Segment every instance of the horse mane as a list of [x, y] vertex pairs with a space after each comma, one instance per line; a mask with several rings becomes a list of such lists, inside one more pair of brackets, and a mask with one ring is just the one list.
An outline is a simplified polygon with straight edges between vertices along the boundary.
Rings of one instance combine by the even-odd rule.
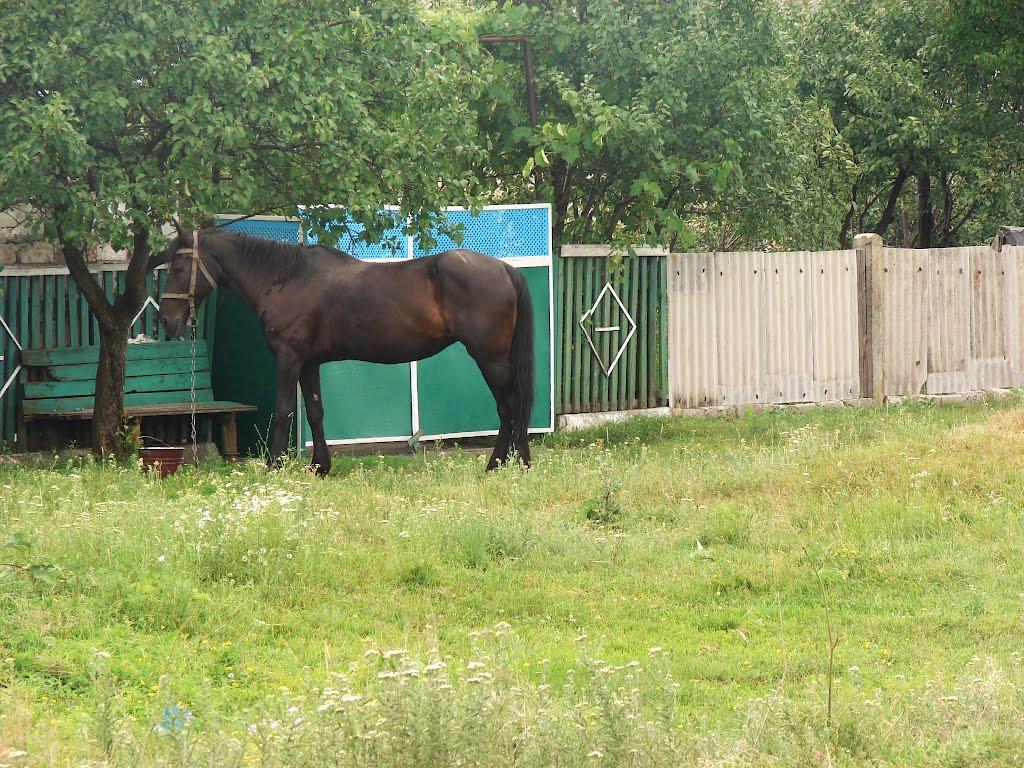
[[221, 229], [220, 233], [227, 236], [234, 241], [238, 251], [238, 255], [247, 268], [265, 274], [273, 279], [289, 277], [294, 275], [304, 268], [306, 262], [303, 256], [306, 246], [287, 243], [251, 236], [243, 232]]

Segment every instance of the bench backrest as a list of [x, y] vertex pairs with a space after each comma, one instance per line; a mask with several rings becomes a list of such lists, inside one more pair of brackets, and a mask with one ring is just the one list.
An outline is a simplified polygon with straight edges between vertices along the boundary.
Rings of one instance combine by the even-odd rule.
[[[81, 410], [90, 410], [94, 407], [95, 383], [99, 354], [99, 346], [50, 349], [27, 349], [22, 352], [21, 363], [25, 371], [23, 409], [28, 415], [59, 413]], [[126, 360], [125, 406], [159, 405], [187, 403], [191, 401], [193, 346], [191, 341], [166, 341], [127, 345]], [[205, 340], [196, 340], [194, 353], [196, 402], [213, 402], [210, 374], [210, 364]]]

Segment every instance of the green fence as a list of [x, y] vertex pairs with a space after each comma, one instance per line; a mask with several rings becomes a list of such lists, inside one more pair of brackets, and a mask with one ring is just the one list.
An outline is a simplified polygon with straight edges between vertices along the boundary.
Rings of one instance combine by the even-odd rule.
[[556, 263], [555, 303], [557, 308], [556, 325], [558, 369], [555, 389], [556, 411], [561, 414], [641, 409], [665, 406], [668, 402], [667, 336], [668, 328], [666, 253], [653, 249], [639, 249], [635, 256], [625, 256], [620, 260], [609, 259], [607, 246], [564, 246]]
[[[8, 328], [0, 328], [3, 339], [0, 348], [3, 357], [1, 388], [7, 381], [12, 381], [0, 400], [0, 439], [7, 445], [19, 449], [26, 445], [29, 437], [21, 411], [21, 385], [14, 377], [20, 364], [20, 348], [58, 348], [99, 344], [99, 326], [84, 298], [65, 268], [7, 267], [0, 274], [0, 315]], [[153, 303], [148, 302], [132, 328], [132, 337], [143, 334], [151, 338], [165, 340], [166, 336], [158, 321], [155, 301], [167, 273], [161, 269], [147, 274], [147, 294], [155, 298]], [[110, 299], [124, 290], [125, 270], [124, 265], [103, 265], [94, 273]], [[212, 350], [216, 301], [214, 297], [199, 308], [199, 334], [208, 341], [208, 348]]]

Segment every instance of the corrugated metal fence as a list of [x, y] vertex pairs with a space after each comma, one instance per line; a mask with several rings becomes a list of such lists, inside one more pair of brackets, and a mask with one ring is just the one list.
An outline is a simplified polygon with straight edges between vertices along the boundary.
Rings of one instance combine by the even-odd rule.
[[671, 254], [668, 265], [671, 406], [683, 408], [724, 405], [818, 402], [860, 397], [856, 251], [848, 251], [766, 253], [760, 252]]
[[[913, 394], [953, 394], [1024, 385], [1024, 247], [936, 249], [925, 250], [885, 248], [875, 236], [859, 236], [857, 250], [771, 253], [762, 252], [673, 254], [646, 248], [616, 264], [602, 246], [565, 246], [555, 263], [556, 411], [563, 414], [640, 409], [670, 405], [677, 408], [849, 400], [872, 395], [876, 400]], [[1, 274], [0, 314], [23, 347], [64, 347], [99, 343], [96, 322], [64, 268], [11, 268]], [[0, 439], [11, 445], [24, 435], [15, 384], [0, 400]], [[123, 265], [102, 266], [96, 275], [110, 297], [123, 288]], [[154, 305], [148, 305], [131, 332], [162, 339]], [[18, 366], [18, 347], [4, 331], [1, 387]], [[216, 301], [206, 301], [201, 309], [202, 336], [212, 342]], [[148, 294], [156, 297], [163, 271], [148, 276]]]
[[881, 331], [877, 353], [881, 360], [881, 387], [885, 396], [928, 394], [954, 394], [1024, 385], [1024, 349], [1022, 343], [1024, 300], [1020, 294], [1024, 276], [1024, 246], [1005, 246], [999, 251], [983, 246], [949, 249], [915, 250], [882, 247], [880, 251], [882, 283], [880, 317], [876, 322]]
[[[1, 388], [14, 374], [20, 364], [20, 348], [58, 348], [99, 344], [98, 323], [65, 267], [6, 267], [0, 275], [0, 313], [10, 332], [1, 328], [2, 372]], [[0, 400], [0, 439], [5, 444], [21, 448], [27, 436], [20, 408], [20, 387], [13, 381]], [[154, 303], [147, 303], [131, 331], [133, 337], [142, 334], [160, 340], [167, 338], [158, 321], [155, 300], [166, 276], [165, 270], [159, 269], [147, 275], [147, 294], [154, 298]], [[95, 272], [98, 281], [103, 285], [108, 298], [112, 298], [124, 290], [125, 265], [102, 265]], [[208, 341], [211, 350], [216, 297], [202, 303], [199, 312], [199, 334]]]

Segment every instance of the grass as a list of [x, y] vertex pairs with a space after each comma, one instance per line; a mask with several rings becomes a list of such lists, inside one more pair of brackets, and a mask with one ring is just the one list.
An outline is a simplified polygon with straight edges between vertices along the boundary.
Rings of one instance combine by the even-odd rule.
[[[320, 482], [295, 465], [270, 475], [255, 463], [185, 472], [160, 482], [129, 468], [83, 463], [42, 468], [0, 466], [0, 546], [0, 643], [0, 765], [810, 765], [1018, 765], [1024, 763], [1024, 672], [1020, 657], [1024, 548], [1024, 407], [1012, 402], [773, 412], [721, 419], [639, 419], [591, 432], [557, 434], [537, 447], [535, 469], [483, 474], [484, 457], [456, 452], [339, 460], [331, 477]], [[826, 716], [830, 670], [826, 613], [836, 638], [831, 721]]]

